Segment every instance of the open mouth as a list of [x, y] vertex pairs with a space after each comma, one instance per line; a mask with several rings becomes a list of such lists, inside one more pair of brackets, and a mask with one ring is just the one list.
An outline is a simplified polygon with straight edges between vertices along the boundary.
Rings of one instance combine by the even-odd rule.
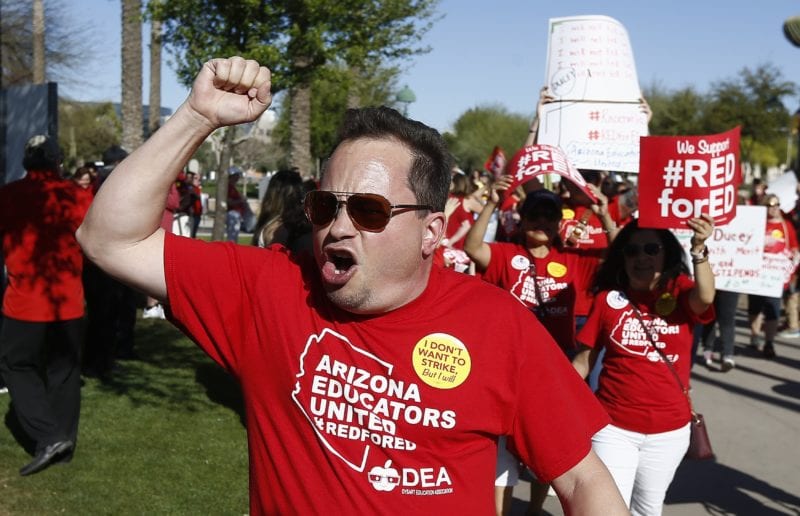
[[357, 268], [354, 256], [348, 250], [327, 250], [325, 253], [325, 260], [322, 265], [321, 272], [325, 282], [332, 285], [343, 285], [351, 278]]

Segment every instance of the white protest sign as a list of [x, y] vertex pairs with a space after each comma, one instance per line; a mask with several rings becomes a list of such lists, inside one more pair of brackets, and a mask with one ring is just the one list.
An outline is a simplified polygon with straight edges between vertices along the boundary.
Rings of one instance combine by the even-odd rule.
[[793, 171], [788, 171], [767, 184], [766, 192], [778, 196], [780, 203], [780, 210], [787, 213], [794, 209], [798, 198], [797, 191], [797, 178]]
[[627, 32], [621, 23], [607, 16], [575, 16], [550, 19], [547, 61], [545, 79], [549, 92], [557, 101], [543, 105], [537, 142], [561, 147], [575, 166], [584, 169], [595, 169], [636, 173], [639, 169], [639, 137], [648, 135], [647, 116], [642, 112], [639, 100], [641, 95], [632, 50]]
[[648, 134], [647, 117], [642, 111], [639, 103], [632, 104], [573, 102], [554, 102], [543, 105], [537, 143], [561, 147], [575, 166], [582, 169], [593, 169], [637, 173], [639, 169], [639, 138]]
[[[725, 226], [715, 227], [712, 236], [706, 241], [709, 251], [709, 260], [715, 279], [715, 288], [720, 290], [771, 297], [781, 297], [784, 283], [787, 281], [793, 267], [790, 258], [783, 254], [764, 253], [766, 218], [766, 208], [759, 206], [739, 206], [736, 217]], [[673, 230], [688, 254], [692, 232], [688, 230]]]
[[566, 100], [626, 102], [638, 102], [640, 91], [632, 50], [626, 29], [619, 21], [606, 16], [574, 16], [549, 19], [549, 37], [545, 80], [550, 92], [558, 100]]

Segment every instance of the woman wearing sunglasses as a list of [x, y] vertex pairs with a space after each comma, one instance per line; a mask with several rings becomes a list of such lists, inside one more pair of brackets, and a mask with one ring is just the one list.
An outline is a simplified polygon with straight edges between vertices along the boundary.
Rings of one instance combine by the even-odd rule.
[[[577, 293], [590, 287], [592, 276], [603, 253], [601, 249], [566, 248], [558, 234], [562, 218], [562, 201], [558, 195], [545, 188], [529, 192], [519, 206], [520, 223], [515, 243], [485, 243], [483, 239], [491, 216], [500, 202], [500, 192], [506, 192], [512, 182], [511, 176], [504, 176], [493, 185], [489, 199], [467, 235], [464, 248], [484, 280], [507, 290], [519, 301], [534, 313], [565, 354], [571, 358], [575, 353], [575, 316], [574, 309]], [[508, 514], [513, 486], [518, 483], [518, 460], [511, 455], [502, 443], [498, 448], [498, 465], [496, 483], [497, 514]], [[533, 482], [529, 512], [540, 513], [549, 485]], [[615, 224], [608, 214], [606, 199], [598, 190], [600, 203], [592, 206], [598, 213], [607, 232], [614, 232]]]
[[[713, 230], [713, 219], [704, 215], [686, 222], [692, 231], [691, 251], [694, 282], [684, 258], [684, 251], [675, 236], [669, 230], [641, 228], [636, 220], [624, 226], [610, 246], [605, 262], [601, 265], [595, 280], [596, 297], [586, 324], [576, 336], [582, 348], [572, 363], [583, 378], [588, 374], [599, 351], [606, 349], [597, 396], [610, 415], [612, 423], [593, 436], [593, 448], [610, 470], [633, 515], [661, 514], [665, 493], [689, 444], [690, 407], [671, 366], [685, 387], [689, 385], [693, 329], [695, 324], [713, 321], [714, 278], [709, 264], [705, 242]], [[665, 363], [655, 345], [672, 364]]]

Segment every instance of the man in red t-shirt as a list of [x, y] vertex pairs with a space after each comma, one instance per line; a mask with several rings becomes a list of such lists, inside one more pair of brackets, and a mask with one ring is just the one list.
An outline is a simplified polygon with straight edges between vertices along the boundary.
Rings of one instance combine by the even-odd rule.
[[91, 194], [71, 181], [60, 177], [61, 152], [56, 141], [48, 136], [36, 135], [26, 143], [23, 161], [27, 176], [0, 188], [0, 234], [8, 275], [8, 285], [3, 298], [3, 324], [0, 333], [0, 373], [7, 383], [19, 423], [25, 432], [36, 444], [34, 459], [20, 470], [21, 475], [33, 474], [60, 460], [71, 457], [77, 438], [80, 403], [80, 351], [83, 334], [84, 299], [81, 278], [83, 258], [74, 235], [91, 202]]
[[[281, 247], [264, 249], [228, 243], [208, 243], [163, 233], [157, 223], [165, 193], [175, 176], [213, 129], [253, 120], [262, 114], [271, 102], [269, 70], [254, 61], [235, 58], [209, 60], [198, 74], [190, 97], [167, 123], [121, 165], [99, 194], [77, 235], [88, 256], [112, 274], [169, 303], [170, 317], [241, 383], [245, 402], [251, 473], [251, 512], [255, 514], [372, 513], [472, 514], [493, 512], [492, 484], [498, 435], [506, 435], [518, 454], [542, 478], [552, 482], [568, 513], [625, 514], [626, 510], [605, 467], [590, 450], [590, 437], [608, 422], [607, 416], [536, 319], [517, 302], [497, 288], [432, 265], [434, 251], [443, 236], [451, 159], [439, 133], [388, 108], [349, 110], [338, 143], [325, 169], [319, 189], [308, 193], [304, 205], [312, 227], [314, 254], [293, 255]], [[102, 215], [112, 210], [120, 216], [113, 225]], [[133, 192], [125, 186], [135, 176], [139, 187]], [[483, 301], [496, 310], [487, 321]], [[190, 258], [194, 267], [181, 266]]]

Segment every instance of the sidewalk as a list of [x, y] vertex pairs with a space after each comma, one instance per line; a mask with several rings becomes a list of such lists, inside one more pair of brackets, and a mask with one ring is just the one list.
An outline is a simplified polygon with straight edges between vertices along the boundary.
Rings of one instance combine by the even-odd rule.
[[[701, 364], [695, 364], [692, 373], [692, 395], [696, 409], [704, 415], [717, 460], [713, 462], [683, 461], [667, 494], [664, 516], [715, 515], [800, 515], [800, 374], [800, 339], [777, 339], [776, 345], [777, 358], [771, 361], [748, 349], [749, 336], [745, 311], [740, 309], [737, 315], [736, 368], [726, 373], [711, 371]], [[513, 515], [524, 515], [530, 484], [522, 481], [514, 492]], [[549, 515], [564, 515], [556, 497], [548, 497], [544, 507]]]

